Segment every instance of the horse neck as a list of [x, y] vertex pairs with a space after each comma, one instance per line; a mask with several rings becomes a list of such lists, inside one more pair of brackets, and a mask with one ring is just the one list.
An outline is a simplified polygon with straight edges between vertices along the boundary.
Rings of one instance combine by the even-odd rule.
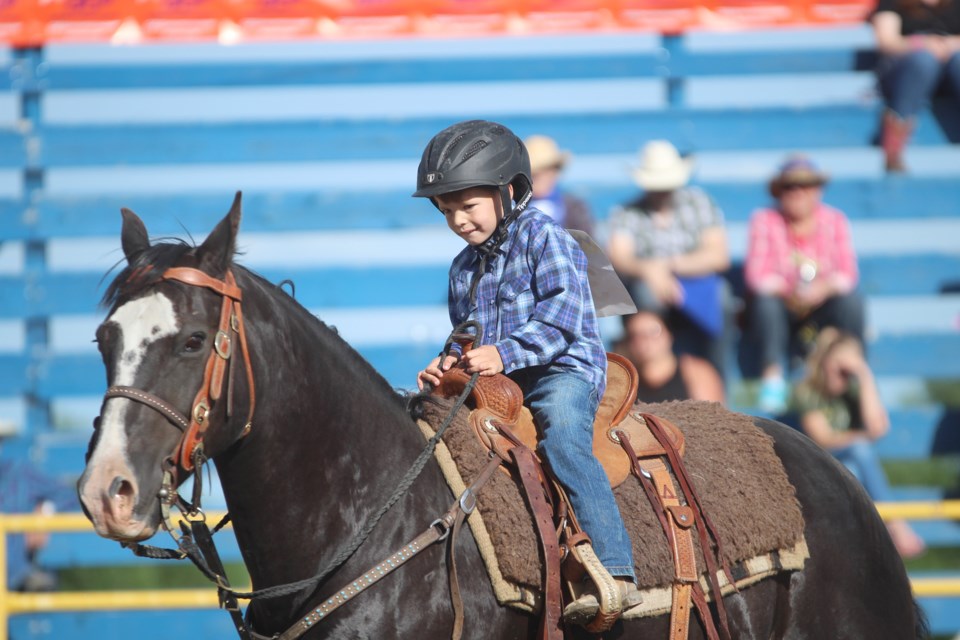
[[[244, 283], [244, 315], [256, 387], [256, 412], [251, 433], [242, 444], [216, 460], [236, 532], [254, 583], [275, 583], [302, 578], [304, 567], [317, 567], [339, 542], [355, 534], [370, 515], [383, 505], [425, 443], [399, 399], [382, 377], [331, 330], [291, 299], [268, 285], [252, 278]], [[434, 478], [417, 486], [420, 496], [443, 496], [443, 485]], [[280, 544], [298, 551], [286, 564], [270, 557]]]

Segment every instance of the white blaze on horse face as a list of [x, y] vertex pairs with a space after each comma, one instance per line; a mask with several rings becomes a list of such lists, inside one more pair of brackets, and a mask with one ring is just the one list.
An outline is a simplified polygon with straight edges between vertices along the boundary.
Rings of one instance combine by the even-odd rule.
[[[163, 338], [177, 333], [181, 327], [170, 298], [156, 291], [150, 295], [127, 302], [116, 310], [106, 321], [119, 326], [119, 360], [115, 366], [116, 378], [110, 382], [114, 385], [135, 386], [136, 375], [150, 345]], [[95, 454], [109, 455], [124, 452], [126, 447], [125, 424], [125, 414], [132, 401], [125, 398], [115, 398], [108, 401], [101, 417], [100, 438]]]

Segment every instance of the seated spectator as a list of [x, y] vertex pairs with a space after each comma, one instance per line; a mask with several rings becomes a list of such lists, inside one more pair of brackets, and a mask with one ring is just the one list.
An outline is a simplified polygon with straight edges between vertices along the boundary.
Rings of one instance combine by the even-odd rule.
[[[805, 378], [796, 386], [792, 400], [802, 431], [816, 443], [828, 451], [854, 473], [874, 501], [886, 501], [890, 499], [889, 485], [873, 443], [889, 431], [889, 418], [883, 404], [872, 372], [866, 361], [858, 337], [827, 327], [818, 336], [815, 347], [808, 358]], [[904, 520], [895, 520], [887, 525], [894, 543], [902, 557], [914, 557], [923, 551], [924, 543]]]
[[916, 115], [927, 105], [931, 97], [939, 87], [946, 87], [960, 101], [960, 3], [953, 0], [879, 0], [875, 9], [870, 15], [880, 59], [877, 69], [879, 85], [886, 107], [882, 120], [881, 139], [887, 171], [899, 172], [905, 169], [902, 153], [914, 127]]
[[610, 218], [608, 252], [611, 262], [631, 292], [638, 307], [663, 314], [674, 308], [682, 311], [684, 321], [676, 327], [677, 349], [708, 359], [722, 376], [724, 372], [726, 313], [729, 290], [722, 273], [728, 269], [730, 262], [723, 212], [703, 190], [688, 185], [692, 171], [692, 162], [682, 157], [670, 142], [655, 139], [642, 148], [640, 166], [633, 171], [634, 181], [643, 191], [635, 200], [615, 209]]
[[649, 403], [688, 399], [724, 402], [724, 385], [719, 375], [709, 362], [690, 354], [675, 354], [673, 350], [673, 337], [668, 325], [661, 316], [653, 312], [641, 310], [633, 315], [622, 316], [625, 335], [614, 350], [629, 359], [636, 367], [640, 378], [637, 400]]
[[594, 232], [594, 221], [589, 205], [583, 200], [560, 188], [559, 181], [563, 170], [571, 157], [570, 152], [560, 150], [556, 142], [550, 136], [534, 135], [527, 138], [524, 142], [530, 156], [533, 194], [530, 206], [543, 212], [565, 228], [579, 230], [593, 236]]
[[[79, 510], [79, 503], [75, 487], [52, 479], [37, 469], [27, 460], [5, 457], [0, 454], [0, 513], [50, 513], [57, 509], [66, 510]], [[39, 562], [39, 553], [48, 543], [48, 534], [41, 532], [23, 534], [16, 534], [7, 536], [7, 589], [17, 591], [50, 591], [56, 589], [56, 575], [44, 569]], [[17, 430], [12, 422], [0, 418], [0, 449], [6, 439], [16, 435]]]
[[775, 414], [784, 411], [788, 393], [784, 365], [792, 339], [804, 328], [812, 329], [813, 334], [828, 325], [853, 333], [862, 343], [865, 318], [864, 300], [856, 291], [859, 275], [848, 220], [843, 213], [822, 203], [822, 190], [827, 178], [810, 159], [801, 154], [787, 159], [768, 186], [775, 205], [754, 212], [749, 223], [749, 237], [743, 272], [748, 292], [748, 317], [750, 337], [758, 341], [762, 381], [758, 406], [764, 411]]

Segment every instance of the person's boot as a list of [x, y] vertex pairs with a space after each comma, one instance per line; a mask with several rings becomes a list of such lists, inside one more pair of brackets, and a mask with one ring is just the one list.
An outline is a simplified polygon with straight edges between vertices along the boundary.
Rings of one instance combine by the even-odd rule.
[[[584, 626], [590, 623], [597, 615], [600, 610], [600, 603], [596, 588], [591, 582], [586, 590], [575, 600], [564, 609], [563, 616], [565, 622]], [[642, 604], [642, 597], [637, 587], [629, 578], [618, 577], [615, 579], [620, 592], [620, 616], [624, 615], [631, 609]]]
[[912, 132], [913, 126], [913, 121], [909, 119], [904, 119], [888, 108], [883, 115], [881, 137], [881, 142], [885, 158], [885, 168], [887, 172], [904, 172], [906, 168], [903, 161], [903, 152]]

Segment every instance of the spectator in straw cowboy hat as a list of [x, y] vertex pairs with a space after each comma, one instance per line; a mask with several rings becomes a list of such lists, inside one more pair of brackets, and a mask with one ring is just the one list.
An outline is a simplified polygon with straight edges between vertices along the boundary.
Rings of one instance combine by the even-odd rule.
[[640, 154], [640, 164], [631, 171], [634, 182], [643, 190], [636, 199], [615, 209], [610, 216], [608, 251], [612, 263], [630, 290], [639, 309], [651, 310], [662, 315], [671, 309], [677, 309], [682, 322], [674, 328], [679, 352], [686, 352], [707, 358], [723, 376], [727, 306], [730, 290], [721, 274], [728, 269], [730, 262], [723, 212], [701, 188], [688, 185], [693, 169], [692, 160], [682, 157], [670, 142], [656, 139], [644, 145]]
[[[50, 477], [42, 472], [22, 456], [4, 455], [3, 444], [18, 434], [15, 422], [0, 418], [0, 513], [49, 513], [56, 509], [67, 510], [78, 510], [79, 504], [75, 488]], [[7, 536], [7, 589], [21, 591], [48, 591], [56, 589], [56, 575], [39, 565], [39, 553], [46, 546], [49, 536], [43, 532], [33, 532], [26, 534], [12, 534]]]
[[594, 234], [594, 221], [589, 205], [582, 199], [560, 188], [559, 181], [563, 170], [571, 158], [570, 151], [561, 151], [554, 139], [543, 135], [533, 135], [523, 140], [530, 157], [533, 185], [533, 196], [530, 206], [539, 210], [551, 217], [555, 222], [568, 229], [580, 230], [590, 235]]
[[783, 367], [792, 338], [805, 329], [811, 336], [827, 325], [851, 333], [863, 344], [865, 313], [863, 300], [856, 290], [858, 282], [858, 269], [848, 220], [844, 213], [823, 203], [822, 194], [829, 177], [804, 155], [798, 154], [787, 158], [769, 184], [769, 191], [774, 200], [773, 206], [756, 210], [750, 219], [748, 246], [744, 264], [745, 281], [750, 297], [748, 311], [751, 338], [758, 340], [762, 381], [759, 402], [762, 410], [777, 414], [785, 408], [787, 390]]

